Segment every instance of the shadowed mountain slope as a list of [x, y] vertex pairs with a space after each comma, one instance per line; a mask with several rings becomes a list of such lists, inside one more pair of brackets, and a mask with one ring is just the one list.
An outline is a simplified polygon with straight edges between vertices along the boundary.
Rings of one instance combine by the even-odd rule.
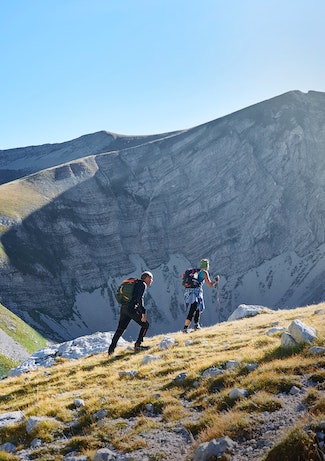
[[86, 151], [94, 154], [77, 158], [77, 151], [65, 163], [38, 172], [23, 179], [0, 186], [0, 223], [2, 227], [2, 266], [0, 271], [1, 295], [4, 304], [49, 337], [67, 339], [100, 330], [112, 330], [116, 326], [118, 307], [113, 295], [119, 282], [127, 275], [138, 275], [145, 267], [154, 271], [155, 281], [146, 296], [152, 334], [181, 328], [186, 315], [182, 298], [181, 275], [186, 267], [198, 264], [201, 257], [209, 257], [212, 275], [220, 273], [220, 312], [215, 291], [204, 288], [207, 308], [202, 317], [203, 324], [213, 324], [217, 318], [224, 319], [241, 303], [266, 305], [271, 308], [293, 307], [319, 302], [324, 299], [325, 241], [324, 231], [325, 119], [325, 94], [314, 92], [304, 93], [293, 91], [189, 130], [151, 137], [140, 144], [100, 154], [90, 143]]

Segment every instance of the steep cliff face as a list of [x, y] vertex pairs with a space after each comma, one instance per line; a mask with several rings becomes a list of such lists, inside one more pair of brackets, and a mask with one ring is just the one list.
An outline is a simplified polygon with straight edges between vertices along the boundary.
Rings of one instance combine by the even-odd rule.
[[[77, 152], [68, 155], [68, 162], [0, 186], [0, 218], [3, 228], [1, 240], [3, 260], [0, 276], [2, 303], [50, 336], [65, 339], [99, 330], [109, 330], [115, 328], [118, 309], [113, 294], [121, 279], [150, 267], [156, 278], [147, 296], [147, 301], [152, 333], [171, 331], [181, 327], [185, 316], [180, 278], [185, 268], [198, 262], [201, 257], [210, 257], [212, 274], [221, 273], [219, 312], [216, 292], [205, 288], [207, 309], [202, 318], [202, 324], [210, 324], [227, 318], [239, 303], [262, 304], [272, 308], [291, 307], [322, 301], [325, 296], [323, 285], [325, 241], [324, 231], [325, 119], [325, 94], [291, 92], [206, 124], [185, 131], [152, 137], [145, 142], [105, 153], [77, 157]], [[87, 153], [93, 151], [89, 142]], [[62, 147], [59, 161], [64, 158]]]

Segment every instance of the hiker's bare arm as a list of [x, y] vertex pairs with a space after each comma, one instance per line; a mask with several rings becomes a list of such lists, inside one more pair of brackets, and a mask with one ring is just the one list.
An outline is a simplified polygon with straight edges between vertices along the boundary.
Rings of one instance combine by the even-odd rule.
[[208, 272], [206, 271], [205, 270], [204, 275], [205, 281], [210, 288], [214, 287], [218, 282], [219, 278], [219, 276], [215, 276], [218, 277], [218, 281], [216, 277], [212, 282], [211, 280]]

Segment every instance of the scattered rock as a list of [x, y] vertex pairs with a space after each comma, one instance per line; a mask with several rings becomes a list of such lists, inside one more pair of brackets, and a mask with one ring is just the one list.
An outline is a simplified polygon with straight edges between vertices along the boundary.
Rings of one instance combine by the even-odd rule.
[[318, 346], [314, 346], [309, 349], [308, 353], [314, 355], [325, 355], [325, 347]]
[[[113, 333], [111, 332], [97, 332], [97, 333], [76, 338], [76, 339], [61, 343], [52, 345], [37, 351], [33, 354], [18, 367], [13, 369], [8, 372], [8, 376], [13, 377], [18, 376], [24, 373], [38, 369], [39, 367], [43, 367], [47, 368], [53, 366], [59, 356], [60, 357], [72, 360], [78, 359], [92, 354], [96, 354], [107, 351], [110, 344]], [[120, 346], [125, 346], [130, 344], [122, 338], [120, 338], [118, 344]]]
[[37, 438], [35, 438], [31, 443], [30, 447], [34, 450], [35, 449], [40, 448], [38, 447], [42, 446], [43, 442], [41, 439]]
[[258, 368], [258, 363], [250, 363], [246, 365], [246, 367], [247, 371], [251, 372]]
[[289, 394], [294, 395], [296, 395], [300, 393], [300, 389], [296, 386], [294, 386], [290, 389]]
[[308, 326], [298, 319], [294, 320], [293, 320], [289, 326], [288, 330], [291, 335], [298, 344], [303, 344], [307, 343], [312, 344], [316, 338], [317, 337], [315, 328]]
[[185, 381], [185, 380], [187, 377], [188, 376], [187, 373], [183, 372], [185, 373], [182, 373], [178, 374], [176, 378], [173, 379], [173, 381], [178, 383], [181, 382]]
[[242, 318], [251, 317], [255, 316], [264, 312], [272, 312], [271, 310], [263, 306], [240, 304], [234, 312], [229, 316], [227, 321], [229, 321], [238, 320]]
[[18, 410], [18, 411], [11, 412], [0, 414], [0, 428], [8, 427], [20, 423], [24, 421], [25, 415], [23, 411]]
[[115, 453], [110, 450], [111, 449], [105, 448], [104, 448], [97, 450], [97, 452], [95, 453], [94, 460], [92, 461], [115, 461], [116, 459]]
[[281, 339], [281, 343], [282, 347], [287, 348], [296, 347], [298, 344], [293, 337], [288, 333], [286, 332], [282, 334]]
[[1, 445], [0, 446], [0, 451], [4, 451], [9, 453], [13, 453], [16, 449], [16, 446], [13, 444], [9, 442], [7, 442]]
[[284, 327], [272, 327], [274, 328], [270, 328], [266, 333], [266, 335], [270, 336], [273, 335], [277, 334], [277, 333], [286, 331], [286, 328]]
[[234, 360], [228, 360], [226, 363], [226, 369], [229, 370], [236, 369], [236, 368], [240, 367], [240, 363], [238, 361]]
[[135, 378], [140, 373], [136, 370], [123, 370], [119, 371], [119, 377], [124, 377]]
[[237, 400], [246, 397], [248, 394], [247, 390], [243, 389], [235, 388], [231, 390], [228, 395], [231, 400]]
[[161, 356], [149, 355], [148, 355], [144, 357], [141, 363], [144, 365], [149, 363], [150, 362], [158, 360], [161, 360]]
[[67, 454], [63, 459], [63, 461], [87, 461], [89, 460], [88, 456], [83, 456], [73, 455]]
[[98, 411], [93, 415], [93, 418], [96, 420], [100, 420], [106, 418], [108, 415], [108, 411], [104, 409], [102, 409]]
[[224, 374], [225, 371], [221, 369], [213, 367], [210, 368], [206, 370], [202, 373], [202, 378], [205, 378], [214, 377], [218, 375]]
[[85, 403], [83, 399], [75, 399], [74, 402], [75, 407], [77, 408], [84, 407], [85, 405]]
[[166, 336], [161, 342], [159, 346], [161, 350], [162, 349], [168, 349], [174, 345], [176, 344], [176, 340], [174, 338]]
[[193, 461], [208, 461], [212, 459], [216, 459], [222, 456], [226, 453], [233, 452], [237, 445], [238, 444], [227, 436], [217, 439], [213, 439], [212, 441], [203, 443], [198, 446], [194, 453]]

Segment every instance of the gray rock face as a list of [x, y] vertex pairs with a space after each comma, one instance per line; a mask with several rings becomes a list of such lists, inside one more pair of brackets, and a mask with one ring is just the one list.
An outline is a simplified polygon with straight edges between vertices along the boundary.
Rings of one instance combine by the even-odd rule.
[[[202, 316], [202, 325], [208, 325], [227, 318], [240, 303], [268, 306], [272, 308], [294, 307], [318, 302], [324, 299], [325, 243], [324, 211], [325, 195], [325, 94], [314, 92], [306, 94], [294, 91], [189, 130], [146, 138], [108, 139], [108, 134], [82, 139], [86, 147], [79, 150], [71, 142], [52, 146], [51, 155], [52, 163], [47, 165], [49, 146], [35, 148], [40, 159], [40, 168], [53, 166], [20, 180], [0, 186], [0, 202], [9, 195], [22, 189], [24, 199], [13, 209], [0, 208], [0, 220], [5, 231], [1, 238], [3, 261], [0, 271], [1, 297], [2, 303], [49, 337], [60, 340], [115, 328], [119, 309], [113, 295], [118, 284], [128, 275], [138, 275], [146, 267], [153, 271], [155, 280], [146, 297], [151, 334], [172, 331], [182, 327], [186, 315], [182, 298], [181, 275], [186, 268], [197, 264], [202, 257], [209, 257], [212, 275], [220, 274], [220, 313], [215, 290], [204, 289], [207, 309]], [[16, 168], [25, 171], [36, 171], [35, 157], [30, 168], [26, 156], [32, 148], [27, 148]], [[8, 159], [10, 151], [2, 151], [0, 155], [3, 170], [15, 167]]]
[[56, 144], [49, 144], [4, 150], [0, 150], [0, 184], [24, 177], [42, 170], [92, 155], [107, 152], [111, 152], [142, 144], [170, 134], [161, 135], [143, 136], [123, 136], [112, 133], [102, 131], [100, 132], [82, 136], [74, 140]]

